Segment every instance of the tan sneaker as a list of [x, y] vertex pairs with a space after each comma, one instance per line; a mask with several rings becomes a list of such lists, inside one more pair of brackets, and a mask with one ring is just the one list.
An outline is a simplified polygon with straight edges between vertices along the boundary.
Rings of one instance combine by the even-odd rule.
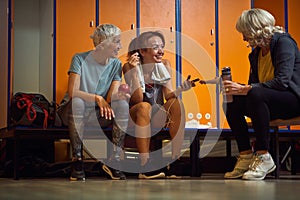
[[247, 154], [245, 155], [239, 155], [238, 158], [237, 162], [233, 170], [233, 171], [225, 173], [224, 178], [233, 179], [242, 177], [245, 172], [248, 171], [249, 167], [250, 163], [251, 164], [253, 156], [253, 154]]

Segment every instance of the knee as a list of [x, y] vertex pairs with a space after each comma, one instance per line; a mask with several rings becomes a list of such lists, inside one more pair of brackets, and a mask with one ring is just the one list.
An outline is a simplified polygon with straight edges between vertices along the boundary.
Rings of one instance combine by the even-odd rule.
[[112, 109], [114, 110], [116, 119], [128, 119], [129, 115], [129, 105], [127, 101], [123, 100], [120, 100], [112, 102]]
[[256, 105], [264, 101], [264, 91], [263, 89], [258, 87], [255, 87], [253, 88], [248, 92], [247, 97], [247, 102], [251, 103], [252, 105]]
[[117, 101], [113, 101], [111, 107], [112, 105], [113, 110], [117, 112], [118, 113], [122, 112], [123, 113], [128, 113], [129, 107], [129, 105], [127, 101], [123, 100], [119, 100]]
[[85, 101], [83, 99], [76, 97], [71, 99], [70, 113], [74, 115], [76, 114], [77, 115], [83, 115], [85, 108]]
[[151, 108], [152, 108], [151, 104], [150, 104], [147, 102], [142, 102], [136, 105], [136, 112], [138, 117], [140, 117], [145, 118], [145, 117], [149, 118], [150, 116]]
[[174, 113], [184, 115], [185, 113], [184, 105], [180, 99], [174, 98], [169, 99], [165, 104], [166, 106], [166, 109], [170, 111], [172, 113]]

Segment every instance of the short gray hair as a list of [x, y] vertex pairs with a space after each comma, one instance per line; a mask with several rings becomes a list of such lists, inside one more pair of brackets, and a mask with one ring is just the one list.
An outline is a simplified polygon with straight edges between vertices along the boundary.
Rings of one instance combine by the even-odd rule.
[[251, 46], [256, 46], [258, 45], [267, 46], [274, 33], [277, 32], [283, 33], [285, 32], [283, 28], [279, 26], [275, 26], [275, 19], [273, 15], [267, 11], [262, 9], [257, 8], [253, 8], [253, 9], [243, 11], [242, 15], [239, 18], [236, 24], [236, 29], [246, 37], [248, 38], [248, 41]]
[[94, 32], [90, 37], [93, 41], [95, 47], [101, 43], [101, 42], [105, 40], [121, 34], [121, 32], [120, 28], [112, 24], [102, 24], [98, 26], [97, 26]]

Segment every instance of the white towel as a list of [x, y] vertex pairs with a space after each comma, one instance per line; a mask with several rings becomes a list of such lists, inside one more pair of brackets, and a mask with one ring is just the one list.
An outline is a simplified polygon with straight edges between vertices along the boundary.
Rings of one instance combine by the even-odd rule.
[[142, 66], [143, 65], [139, 64], [137, 69], [139, 70], [137, 70], [138, 74], [137, 74], [140, 81], [141, 88], [143, 93], [145, 93], [145, 84], [143, 72]]
[[[168, 71], [163, 63], [155, 63], [155, 66], [153, 70], [151, 75], [151, 79], [156, 83], [160, 84], [164, 84], [165, 83], [171, 79], [171, 77]], [[144, 94], [145, 92], [145, 84], [143, 72], [142, 65], [139, 65], [138, 68], [138, 74], [140, 81], [141, 88]]]
[[170, 80], [171, 78], [171, 77], [168, 71], [163, 63], [155, 63], [155, 66], [151, 76], [151, 79], [155, 82], [162, 84], [163, 84]]

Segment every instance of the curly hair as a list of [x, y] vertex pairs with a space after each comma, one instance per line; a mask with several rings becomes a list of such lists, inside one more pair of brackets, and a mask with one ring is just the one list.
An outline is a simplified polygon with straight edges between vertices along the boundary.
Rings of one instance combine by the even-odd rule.
[[112, 24], [102, 24], [98, 26], [97, 26], [93, 33], [90, 37], [92, 40], [93, 38], [93, 43], [95, 47], [101, 43], [101, 42], [105, 40], [121, 34], [121, 29], [116, 26]]
[[252, 47], [261, 46], [268, 46], [271, 39], [275, 32], [283, 33], [285, 32], [283, 28], [279, 26], [275, 26], [275, 20], [274, 16], [267, 11], [262, 9], [257, 8], [253, 8], [253, 9], [243, 11], [236, 24], [236, 28], [238, 32], [242, 33]]

